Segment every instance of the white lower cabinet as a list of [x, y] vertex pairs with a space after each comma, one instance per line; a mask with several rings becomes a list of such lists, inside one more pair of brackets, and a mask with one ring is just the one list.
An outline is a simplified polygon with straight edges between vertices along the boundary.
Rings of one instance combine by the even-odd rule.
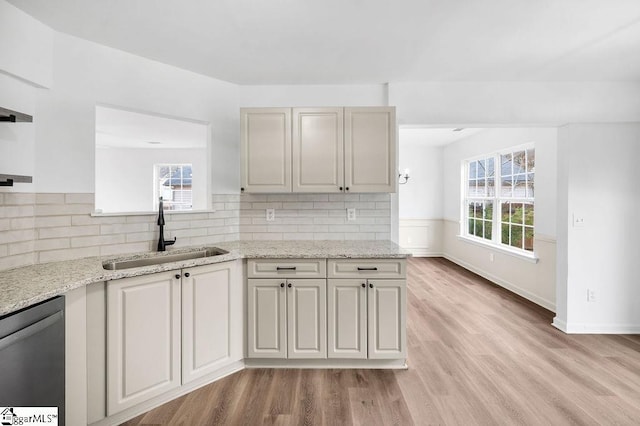
[[262, 358], [286, 358], [287, 353], [286, 340], [286, 299], [285, 282], [278, 279], [248, 279], [248, 356]]
[[248, 279], [248, 356], [252, 358], [327, 358], [326, 333], [326, 279], [293, 279], [276, 278], [272, 279]]
[[342, 359], [403, 360], [406, 356], [406, 259], [257, 259], [248, 261], [248, 340], [247, 358], [329, 359], [336, 360]]
[[236, 276], [237, 266], [235, 261], [112, 281], [106, 284], [107, 301], [106, 318], [106, 374], [107, 378], [106, 407], [107, 417], [207, 375], [242, 357], [241, 342], [242, 325], [241, 310], [242, 298], [241, 287]]
[[326, 331], [326, 279], [288, 279], [287, 284], [287, 307], [288, 319], [287, 323], [288, 329], [287, 338], [288, 358], [327, 358]]
[[109, 283], [107, 289], [107, 415], [113, 414], [177, 387], [181, 385], [180, 370], [180, 275], [173, 272], [166, 272], [147, 276], [123, 279]]
[[405, 358], [407, 354], [406, 347], [406, 280], [376, 279], [367, 279], [368, 291], [367, 297], [368, 307], [368, 358], [373, 359], [392, 359]]
[[240, 301], [239, 286], [235, 277], [236, 270], [233, 263], [221, 263], [184, 270], [182, 280], [182, 384], [188, 383], [213, 372], [227, 363], [232, 355], [233, 340], [239, 340], [242, 329], [234, 318], [237, 313], [231, 310], [239, 305], [234, 299]]
[[406, 357], [406, 280], [374, 279], [328, 279], [328, 358], [373, 359], [397, 359]]
[[352, 279], [328, 279], [328, 358], [336, 358], [367, 359], [367, 299], [366, 280]]

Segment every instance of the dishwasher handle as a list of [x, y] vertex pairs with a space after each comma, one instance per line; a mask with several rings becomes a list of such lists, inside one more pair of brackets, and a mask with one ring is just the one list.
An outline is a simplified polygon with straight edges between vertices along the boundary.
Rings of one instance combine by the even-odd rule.
[[63, 311], [58, 311], [28, 326], [0, 339], [0, 351], [17, 342], [25, 339], [39, 332], [52, 325], [63, 318]]

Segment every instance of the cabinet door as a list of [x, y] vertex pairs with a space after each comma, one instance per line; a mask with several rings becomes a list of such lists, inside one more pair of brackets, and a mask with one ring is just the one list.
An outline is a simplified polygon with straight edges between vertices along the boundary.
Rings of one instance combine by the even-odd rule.
[[286, 317], [286, 280], [274, 279], [248, 279], [248, 358], [286, 358], [287, 354], [286, 340], [287, 336]]
[[345, 146], [345, 188], [348, 188], [348, 192], [395, 192], [397, 178], [396, 171], [396, 132], [395, 107], [363, 107], [361, 108], [344, 108]]
[[342, 192], [344, 183], [343, 112], [343, 108], [293, 108], [293, 130], [292, 145], [293, 159], [292, 163], [293, 175], [293, 192], [311, 192], [315, 193], [330, 192]]
[[174, 271], [114, 281], [107, 283], [107, 414], [111, 415], [170, 390], [180, 386], [180, 274]]
[[326, 333], [326, 279], [289, 279], [287, 292], [288, 324], [288, 358], [327, 358]]
[[291, 108], [243, 108], [241, 112], [241, 185], [245, 192], [266, 192], [270, 193], [291, 192]]
[[387, 358], [396, 359], [406, 357], [406, 280], [368, 280], [369, 285], [368, 292], [368, 358], [373, 359], [382, 359]]
[[231, 307], [236, 305], [234, 287], [239, 287], [235, 284], [236, 262], [223, 263], [191, 268], [183, 270], [182, 287], [182, 384], [187, 383], [214, 371], [230, 361], [232, 354], [232, 341], [231, 331], [233, 327], [233, 320]]
[[367, 358], [367, 302], [366, 279], [329, 279], [327, 293], [328, 327], [328, 358]]

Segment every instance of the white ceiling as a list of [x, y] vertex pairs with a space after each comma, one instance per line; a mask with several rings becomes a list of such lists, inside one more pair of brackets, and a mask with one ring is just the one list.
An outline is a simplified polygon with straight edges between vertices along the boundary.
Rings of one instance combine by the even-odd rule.
[[430, 146], [434, 147], [446, 145], [471, 136], [485, 130], [484, 128], [464, 128], [459, 131], [454, 131], [454, 128], [435, 128], [413, 127], [401, 127], [399, 130], [399, 142], [401, 146], [405, 144], [417, 144], [425, 146]]
[[130, 111], [103, 106], [96, 106], [96, 146], [106, 148], [168, 149], [183, 148], [205, 149], [207, 145], [207, 139], [208, 125], [200, 123]]
[[411, 81], [590, 81], [640, 80], [640, 0], [263, 0], [7, 0], [57, 30], [223, 80], [244, 84], [345, 84]]

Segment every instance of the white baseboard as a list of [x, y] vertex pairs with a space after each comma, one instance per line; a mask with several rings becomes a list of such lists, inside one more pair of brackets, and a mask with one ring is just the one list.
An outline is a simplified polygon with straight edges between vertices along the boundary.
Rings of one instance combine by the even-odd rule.
[[568, 323], [557, 318], [554, 318], [552, 325], [562, 331], [568, 334], [640, 334], [640, 325], [628, 324], [604, 324], [582, 323]]
[[552, 324], [554, 327], [565, 333], [567, 333], [567, 325], [565, 321], [559, 319], [558, 317], [554, 317]]
[[443, 253], [441, 252], [433, 252], [426, 248], [402, 248], [405, 250], [409, 251], [412, 255], [412, 257], [443, 257]]
[[381, 359], [377, 360], [367, 359], [251, 359], [247, 358], [245, 361], [246, 368], [289, 368], [312, 369], [329, 369], [333, 368], [350, 369], [407, 369], [406, 359]]
[[443, 257], [464, 268], [479, 275], [500, 286], [514, 293], [555, 313], [555, 303], [531, 293], [514, 284], [500, 278], [484, 270], [448, 254], [444, 254]]

